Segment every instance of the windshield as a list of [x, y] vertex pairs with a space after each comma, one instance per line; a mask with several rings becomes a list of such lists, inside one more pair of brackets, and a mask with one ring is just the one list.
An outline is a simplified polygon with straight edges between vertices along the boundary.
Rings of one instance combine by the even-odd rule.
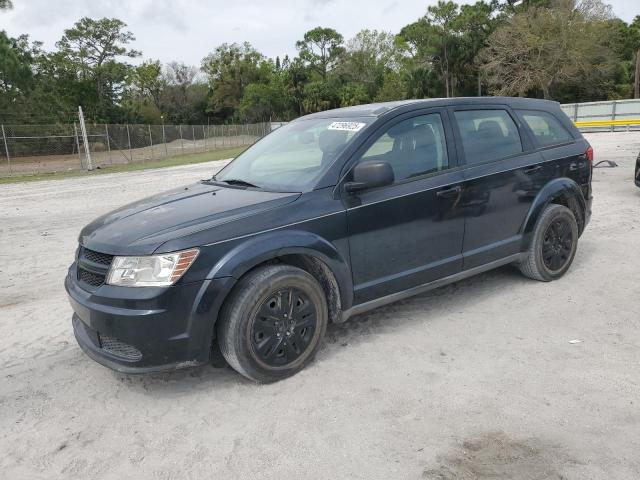
[[338, 156], [374, 119], [372, 116], [361, 118], [324, 118], [299, 120], [278, 128], [240, 155], [215, 176], [214, 180], [240, 186], [253, 186], [269, 190], [293, 192], [300, 192], [312, 189]]

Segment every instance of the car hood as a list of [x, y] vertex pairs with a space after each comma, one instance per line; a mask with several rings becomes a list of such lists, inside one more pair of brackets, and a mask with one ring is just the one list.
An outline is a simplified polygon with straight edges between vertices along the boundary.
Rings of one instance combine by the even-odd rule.
[[158, 194], [130, 204], [108, 213], [98, 218], [85, 227], [81, 232], [79, 240], [82, 245], [90, 249], [115, 255], [140, 255], [152, 253], [165, 242], [242, 218], [290, 203], [300, 197], [299, 193], [266, 192], [262, 190], [227, 187], [203, 182]]

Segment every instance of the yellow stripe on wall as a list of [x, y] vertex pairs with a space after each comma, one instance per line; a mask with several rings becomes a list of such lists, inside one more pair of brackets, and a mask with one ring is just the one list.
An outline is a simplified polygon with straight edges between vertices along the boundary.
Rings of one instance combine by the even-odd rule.
[[600, 126], [631, 125], [640, 125], [640, 119], [626, 119], [622, 120], [605, 120], [583, 121], [577, 121], [573, 123], [579, 127], [596, 127]]

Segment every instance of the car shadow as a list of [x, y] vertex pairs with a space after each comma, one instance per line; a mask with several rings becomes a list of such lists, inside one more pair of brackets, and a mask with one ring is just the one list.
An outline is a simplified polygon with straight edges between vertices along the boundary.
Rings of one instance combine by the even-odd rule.
[[353, 317], [343, 324], [330, 324], [325, 339], [325, 350], [331, 350], [333, 346], [344, 347], [360, 343], [367, 340], [368, 335], [380, 334], [393, 328], [409, 328], [413, 325], [427, 321], [430, 315], [442, 312], [465, 310], [473, 309], [475, 304], [490, 295], [497, 294], [512, 286], [517, 282], [524, 283], [538, 283], [524, 277], [512, 266], [505, 266], [396, 302]]
[[[329, 324], [323, 345], [315, 358], [325, 360], [344, 348], [350, 348], [365, 342], [372, 335], [384, 334], [392, 329], [402, 328], [406, 329], [429, 320], [429, 316], [444, 311], [456, 311], [473, 309], [475, 304], [490, 295], [498, 294], [516, 283], [529, 283], [534, 287], [538, 282], [523, 277], [513, 266], [505, 266], [407, 299], [390, 304], [351, 318], [343, 324]], [[187, 395], [195, 390], [219, 389], [257, 388], [268, 388], [268, 386], [259, 386], [237, 373], [228, 366], [217, 368], [210, 365], [163, 373], [140, 375], [129, 375], [112, 372], [114, 378], [143, 393], [183, 394]]]

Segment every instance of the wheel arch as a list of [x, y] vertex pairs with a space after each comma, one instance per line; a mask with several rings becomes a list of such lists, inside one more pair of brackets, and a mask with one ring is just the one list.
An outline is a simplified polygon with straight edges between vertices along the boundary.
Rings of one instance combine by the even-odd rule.
[[575, 181], [569, 178], [564, 177], [555, 179], [545, 185], [538, 194], [532, 203], [526, 218], [521, 228], [522, 240], [522, 252], [528, 249], [537, 222], [545, 208], [550, 204], [557, 204], [562, 205], [570, 209], [573, 213], [577, 221], [579, 234], [584, 230], [587, 205], [580, 187]]
[[330, 316], [330, 321], [339, 322], [341, 318], [341, 312], [352, 305], [353, 287], [349, 264], [332, 243], [314, 233], [302, 231], [278, 231], [252, 238], [234, 247], [215, 264], [208, 276], [209, 278], [224, 277], [233, 277], [233, 285], [250, 271], [261, 266], [273, 263], [283, 263], [298, 267], [312, 275], [321, 285], [327, 298]]

